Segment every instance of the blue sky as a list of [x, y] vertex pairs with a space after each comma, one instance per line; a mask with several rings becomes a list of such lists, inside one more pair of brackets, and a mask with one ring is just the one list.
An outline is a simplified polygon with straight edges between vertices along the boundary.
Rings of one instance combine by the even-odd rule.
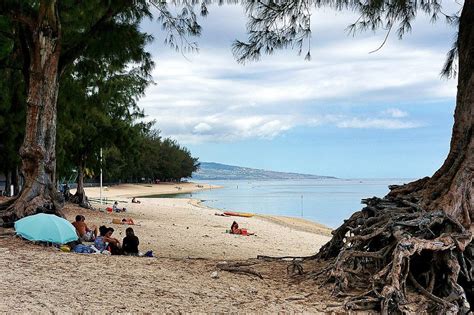
[[[243, 65], [237, 63], [231, 53], [231, 44], [236, 39], [246, 40], [244, 11], [240, 6], [211, 6], [209, 17], [200, 20], [203, 30], [202, 35], [198, 40], [200, 53], [176, 53], [163, 45], [163, 35], [157, 22], [149, 21], [143, 24], [143, 30], [154, 35], [156, 41], [148, 47], [157, 65], [152, 75], [157, 84], [147, 89], [146, 96], [138, 102], [150, 119], [155, 119], [163, 136], [175, 138], [201, 160], [249, 167], [352, 178], [396, 177], [411, 178], [429, 176], [441, 165], [448, 151], [455, 103], [456, 81], [443, 79], [439, 75], [447, 52], [452, 45], [455, 29], [441, 21], [433, 25], [421, 13], [413, 25], [413, 31], [400, 41], [393, 35], [378, 53], [368, 54], [382, 43], [385, 32], [366, 32], [352, 38], [345, 31], [346, 26], [358, 18], [353, 13], [337, 12], [327, 9], [315, 11], [312, 16], [312, 60], [308, 62], [295, 51], [290, 50], [263, 57], [260, 61]], [[447, 3], [445, 11], [454, 12], [461, 7], [453, 1]]]

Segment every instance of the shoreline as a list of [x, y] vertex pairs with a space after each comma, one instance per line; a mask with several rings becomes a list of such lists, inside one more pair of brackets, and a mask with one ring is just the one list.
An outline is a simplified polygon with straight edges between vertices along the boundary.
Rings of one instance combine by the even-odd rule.
[[[325, 236], [331, 237], [333, 229], [324, 225], [320, 223], [309, 220], [302, 218], [293, 217], [289, 216], [273, 215], [254, 213], [253, 217], [259, 219], [285, 227], [297, 230], [303, 232], [307, 232]], [[207, 206], [203, 204], [203, 200], [192, 198], [179, 198], [184, 199], [189, 201], [189, 203], [198, 207], [205, 209], [217, 211], [224, 212], [224, 210]], [[232, 217], [231, 215], [226, 217]]]
[[[222, 216], [223, 211], [203, 205], [201, 200], [193, 198], [140, 198], [141, 203], [131, 203], [130, 199], [135, 196], [145, 195], [170, 194], [216, 188], [216, 186], [190, 183], [145, 185], [132, 185], [128, 184], [110, 187], [105, 193], [108, 200], [106, 204], [92, 203], [100, 211], [83, 209], [69, 203], [65, 212], [68, 221], [73, 221], [77, 214], [85, 215], [87, 224], [97, 226], [110, 225], [117, 231], [113, 233], [119, 238], [123, 237], [128, 226], [112, 224], [113, 219], [131, 218], [139, 225], [132, 226], [140, 240], [140, 247], [143, 251], [152, 250], [160, 257], [173, 258], [185, 258], [190, 257], [217, 260], [234, 260], [254, 258], [259, 255], [276, 256], [309, 256], [315, 254], [330, 238], [331, 229], [317, 223], [299, 218], [256, 214], [252, 217]], [[226, 233], [233, 221], [237, 221], [240, 227], [257, 234], [253, 236], [243, 236]], [[127, 212], [114, 213], [102, 212], [107, 207], [111, 207], [116, 199], [119, 203], [119, 207], [126, 207]], [[94, 198], [98, 196], [98, 187], [85, 188], [87, 196]]]
[[[192, 193], [199, 191], [223, 188], [223, 186], [190, 182], [185, 182], [181, 183], [140, 184], [124, 184], [108, 187], [104, 187], [103, 195], [110, 195], [106, 199], [110, 201], [115, 200], [125, 203], [129, 203], [129, 200], [121, 200], [121, 198], [130, 199], [134, 197], [140, 197], [146, 199], [177, 199], [186, 200], [193, 206], [211, 211], [220, 212], [224, 212], [225, 210], [208, 206], [203, 204], [203, 200], [195, 198], [175, 198], [157, 197], [161, 196]], [[302, 218], [277, 215], [272, 215], [253, 213], [255, 218], [281, 226], [303, 232], [313, 233], [319, 235], [331, 237], [332, 228], [326, 226], [320, 223]], [[99, 187], [85, 187], [86, 193], [89, 197], [98, 200]], [[96, 200], [90, 202], [96, 206], [100, 206]], [[70, 192], [74, 193], [75, 189]]]

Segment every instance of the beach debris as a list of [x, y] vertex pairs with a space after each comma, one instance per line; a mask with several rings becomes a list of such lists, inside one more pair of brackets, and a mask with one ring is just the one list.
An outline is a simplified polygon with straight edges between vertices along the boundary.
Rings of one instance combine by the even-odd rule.
[[219, 272], [215, 271], [211, 273], [211, 278], [216, 279], [220, 278], [219, 277], [218, 273]]
[[247, 267], [253, 265], [257, 264], [257, 262], [238, 262], [230, 264], [226, 262], [227, 263], [218, 263], [216, 267], [221, 270], [233, 273], [244, 274], [259, 277], [257, 278], [263, 279], [263, 276], [258, 272], [252, 269]]
[[285, 299], [287, 301], [294, 301], [303, 300], [314, 294], [312, 291], [311, 293], [310, 293], [303, 295], [297, 295], [291, 296]]
[[304, 273], [303, 268], [303, 267], [299, 262], [295, 261], [292, 262], [292, 263], [288, 265], [287, 269], [287, 273], [289, 277], [292, 277], [297, 275], [301, 275]]

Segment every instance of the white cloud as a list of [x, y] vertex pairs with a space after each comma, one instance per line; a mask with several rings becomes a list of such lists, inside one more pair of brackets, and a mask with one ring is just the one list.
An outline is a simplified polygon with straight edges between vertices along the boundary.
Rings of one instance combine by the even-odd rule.
[[[415, 128], [429, 124], [415, 117], [407, 120], [408, 112], [402, 108], [386, 108], [398, 104], [454, 99], [456, 90], [456, 81], [439, 80], [439, 72], [445, 59], [445, 50], [426, 43], [422, 45], [415, 40], [419, 37], [426, 38], [429, 33], [438, 42], [439, 32], [426, 22], [417, 22], [412, 39], [408, 36], [403, 42], [391, 37], [382, 50], [374, 54], [368, 53], [380, 45], [385, 34], [374, 35], [367, 33], [355, 38], [345, 36], [344, 27], [354, 20], [354, 13], [338, 14], [327, 10], [314, 18], [313, 62], [306, 62], [293, 51], [278, 52], [273, 56], [264, 56], [261, 61], [243, 66], [236, 63], [230, 51], [230, 44], [233, 39], [241, 38], [246, 20], [240, 15], [242, 8], [223, 7], [224, 16], [219, 14], [220, 8], [213, 7], [205, 25], [203, 36], [200, 40], [201, 54], [183, 56], [155, 48], [157, 67], [153, 73], [156, 85], [150, 87], [140, 104], [151, 119], [155, 119], [164, 136], [172, 136], [182, 142], [231, 141], [242, 138], [272, 138], [298, 126], [317, 126], [328, 125], [343, 128], [364, 128], [387, 129]], [[450, 45], [449, 39], [446, 43], [446, 51]], [[328, 20], [327, 15], [335, 17]]]
[[415, 122], [408, 121], [404, 121], [393, 119], [379, 119], [367, 118], [363, 119], [359, 118], [351, 118], [353, 119], [343, 120], [337, 123], [336, 125], [341, 128], [371, 129], [406, 129], [417, 128], [423, 126], [423, 124]]
[[382, 113], [384, 114], [394, 118], [400, 118], [407, 117], [408, 115], [408, 113], [397, 108], [390, 108], [386, 110]]
[[195, 133], [204, 133], [208, 132], [212, 130], [212, 128], [209, 124], [200, 122], [202, 123], [197, 124], [193, 129]]

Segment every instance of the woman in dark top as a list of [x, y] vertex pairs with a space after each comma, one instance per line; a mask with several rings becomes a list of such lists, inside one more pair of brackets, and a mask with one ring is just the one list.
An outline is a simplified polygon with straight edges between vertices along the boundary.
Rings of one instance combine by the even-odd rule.
[[134, 235], [134, 230], [130, 227], [126, 229], [126, 236], [123, 240], [123, 245], [122, 247], [125, 254], [130, 255], [138, 255], [138, 249], [139, 241], [138, 237]]

